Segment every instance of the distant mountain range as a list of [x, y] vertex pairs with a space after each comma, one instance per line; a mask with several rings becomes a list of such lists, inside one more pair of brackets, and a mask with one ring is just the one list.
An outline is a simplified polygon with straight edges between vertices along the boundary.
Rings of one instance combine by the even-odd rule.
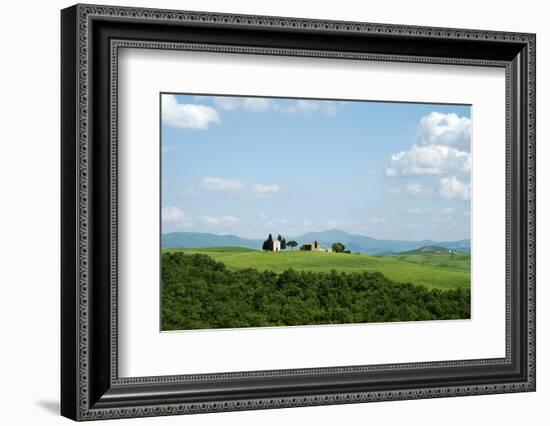
[[163, 234], [162, 236], [161, 243], [162, 247], [179, 248], [215, 247], [226, 246], [232, 246], [243, 247], [261, 250], [263, 241], [259, 239], [247, 239], [232, 235], [220, 235], [209, 233], [178, 232]]
[[[417, 241], [395, 240], [381, 240], [366, 236], [350, 234], [337, 229], [318, 232], [309, 232], [297, 237], [285, 237], [287, 241], [294, 240], [300, 245], [304, 243], [316, 241], [326, 247], [330, 247], [334, 242], [339, 242], [345, 245], [348, 250], [374, 254], [389, 254], [414, 250], [427, 246], [435, 246], [465, 252], [470, 252], [470, 239], [443, 242], [428, 240]], [[179, 248], [186, 248], [232, 246], [251, 248], [261, 250], [263, 239], [247, 239], [232, 235], [220, 235], [209, 233], [179, 232], [162, 234], [162, 247]]]
[[410, 255], [417, 254], [431, 254], [448, 253], [451, 249], [439, 246], [426, 246], [413, 250], [401, 252], [400, 254]]

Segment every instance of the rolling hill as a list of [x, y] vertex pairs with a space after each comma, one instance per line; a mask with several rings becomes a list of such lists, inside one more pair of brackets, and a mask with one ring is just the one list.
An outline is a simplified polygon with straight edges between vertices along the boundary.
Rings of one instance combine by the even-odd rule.
[[[437, 242], [429, 240], [417, 241], [395, 240], [381, 240], [366, 236], [352, 234], [336, 229], [319, 232], [309, 232], [296, 237], [286, 237], [286, 241], [295, 240], [300, 244], [317, 240], [321, 245], [329, 247], [336, 242], [342, 242], [348, 250], [374, 254], [391, 254], [418, 249], [427, 246], [438, 246], [448, 249], [452, 249], [464, 252], [470, 252], [470, 240], [464, 240], [445, 242]], [[247, 239], [232, 235], [218, 235], [210, 233], [176, 232], [162, 235], [162, 247], [183, 248], [233, 246], [257, 249], [261, 249], [263, 239]]]
[[217, 261], [222, 262], [231, 269], [240, 269], [251, 268], [261, 271], [271, 271], [279, 273], [289, 269], [317, 272], [329, 272], [334, 269], [340, 272], [380, 272], [388, 278], [397, 282], [423, 285], [429, 288], [449, 289], [454, 288], [468, 288], [470, 284], [470, 254], [462, 253], [453, 255], [449, 253], [378, 256], [362, 254], [329, 253], [305, 251], [266, 252], [237, 247], [211, 247], [209, 248], [179, 249], [163, 249], [163, 252], [182, 252], [186, 254], [205, 254]]
[[444, 253], [448, 253], [451, 249], [439, 246], [423, 246], [423, 247], [413, 250], [403, 252], [399, 253], [400, 255], [421, 254], [431, 254]]

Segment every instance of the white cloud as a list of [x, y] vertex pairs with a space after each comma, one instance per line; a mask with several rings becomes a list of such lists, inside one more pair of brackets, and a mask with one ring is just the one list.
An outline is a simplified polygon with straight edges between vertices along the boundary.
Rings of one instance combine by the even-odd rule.
[[234, 216], [227, 215], [225, 216], [216, 217], [212, 216], [200, 216], [198, 217], [208, 225], [221, 226], [233, 226], [239, 223], [240, 219]]
[[174, 95], [165, 95], [162, 96], [162, 122], [167, 125], [179, 128], [186, 128], [198, 130], [207, 130], [210, 123], [221, 123], [219, 115], [215, 109], [209, 106], [197, 104], [180, 104]]
[[445, 199], [455, 199], [470, 200], [470, 183], [466, 183], [461, 181], [455, 176], [451, 176], [440, 179], [439, 184], [439, 194]]
[[418, 195], [427, 192], [423, 185], [416, 183], [406, 184], [405, 190], [410, 194], [414, 195]]
[[169, 224], [171, 228], [192, 228], [198, 226], [202, 221], [202, 224], [218, 228], [225, 227], [232, 227], [240, 223], [240, 219], [234, 216], [229, 215], [217, 216], [193, 216], [186, 213], [181, 209], [177, 207], [169, 206], [171, 207], [163, 207], [161, 211], [162, 223]]
[[204, 177], [197, 186], [191, 186], [182, 191], [180, 195], [188, 195], [193, 196], [198, 195], [204, 192], [230, 192], [235, 193], [245, 198], [265, 198], [281, 191], [281, 187], [276, 184], [247, 183], [235, 178]]
[[223, 192], [234, 191], [238, 191], [244, 188], [244, 183], [238, 179], [226, 179], [215, 177], [206, 177], [201, 180], [200, 185], [201, 188], [207, 191], [216, 191]]
[[302, 99], [288, 102], [278, 101], [274, 99], [266, 98], [240, 97], [213, 97], [213, 104], [219, 109], [227, 111], [231, 111], [240, 109], [253, 112], [259, 112], [271, 110], [286, 113], [301, 113], [306, 114], [319, 113], [327, 115], [331, 115], [335, 114], [339, 105], [344, 104], [344, 102], [322, 101]]
[[332, 101], [298, 100], [297, 100], [289, 104], [282, 105], [280, 104], [276, 104], [276, 109], [283, 112], [292, 113], [302, 113], [309, 114], [317, 112], [327, 115], [335, 115], [337, 108], [337, 104]]
[[162, 221], [169, 223], [175, 223], [183, 221], [187, 221], [191, 219], [183, 210], [177, 207], [170, 206], [168, 207], [162, 207], [161, 213]]
[[466, 117], [460, 117], [455, 113], [444, 114], [437, 112], [432, 112], [420, 120], [417, 133], [417, 143], [424, 145], [444, 145], [458, 147], [469, 151], [471, 132], [471, 120]]
[[447, 114], [432, 112], [420, 120], [417, 131], [416, 141], [409, 150], [399, 152], [391, 156], [389, 166], [385, 172], [385, 176], [392, 177], [427, 175], [436, 175], [448, 173], [466, 173], [470, 171], [471, 165], [470, 145], [471, 131], [471, 120], [466, 117], [461, 117], [454, 113]]
[[471, 158], [469, 153], [450, 147], [442, 145], [429, 145], [425, 146], [417, 145], [413, 145], [410, 150], [400, 152], [391, 156], [390, 165], [386, 170], [385, 174], [389, 177], [426, 175], [435, 175], [450, 172], [468, 172], [471, 167]]
[[274, 184], [269, 185], [259, 184], [252, 184], [251, 186], [252, 192], [259, 194], [271, 194], [276, 193], [280, 191], [280, 187], [278, 185]]
[[213, 100], [214, 105], [223, 110], [232, 110], [243, 109], [249, 111], [256, 112], [269, 110], [274, 108], [274, 102], [270, 99], [263, 98], [237, 97], [214, 97]]

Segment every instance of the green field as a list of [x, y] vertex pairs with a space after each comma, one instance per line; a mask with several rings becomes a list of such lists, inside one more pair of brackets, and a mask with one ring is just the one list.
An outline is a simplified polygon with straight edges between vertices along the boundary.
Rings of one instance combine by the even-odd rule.
[[456, 253], [410, 254], [379, 256], [359, 254], [331, 253], [302, 251], [264, 252], [238, 247], [211, 247], [207, 248], [179, 249], [163, 249], [163, 252], [183, 252], [187, 254], [199, 253], [204, 254], [234, 270], [240, 269], [251, 268], [261, 271], [272, 271], [278, 273], [291, 269], [299, 271], [328, 272], [335, 270], [339, 272], [380, 272], [389, 279], [401, 283], [410, 283], [436, 289], [469, 288], [470, 284], [470, 255], [465, 253]]

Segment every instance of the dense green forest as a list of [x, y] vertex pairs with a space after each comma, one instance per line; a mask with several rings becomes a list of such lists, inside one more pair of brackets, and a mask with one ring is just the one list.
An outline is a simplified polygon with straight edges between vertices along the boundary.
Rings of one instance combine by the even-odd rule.
[[162, 253], [162, 330], [306, 325], [455, 319], [470, 319], [470, 292], [468, 288], [459, 288], [447, 290], [432, 289], [411, 284], [394, 282], [377, 272], [321, 272], [286, 270], [280, 273], [250, 269], [231, 269], [203, 254], [185, 254], [181, 252]]

